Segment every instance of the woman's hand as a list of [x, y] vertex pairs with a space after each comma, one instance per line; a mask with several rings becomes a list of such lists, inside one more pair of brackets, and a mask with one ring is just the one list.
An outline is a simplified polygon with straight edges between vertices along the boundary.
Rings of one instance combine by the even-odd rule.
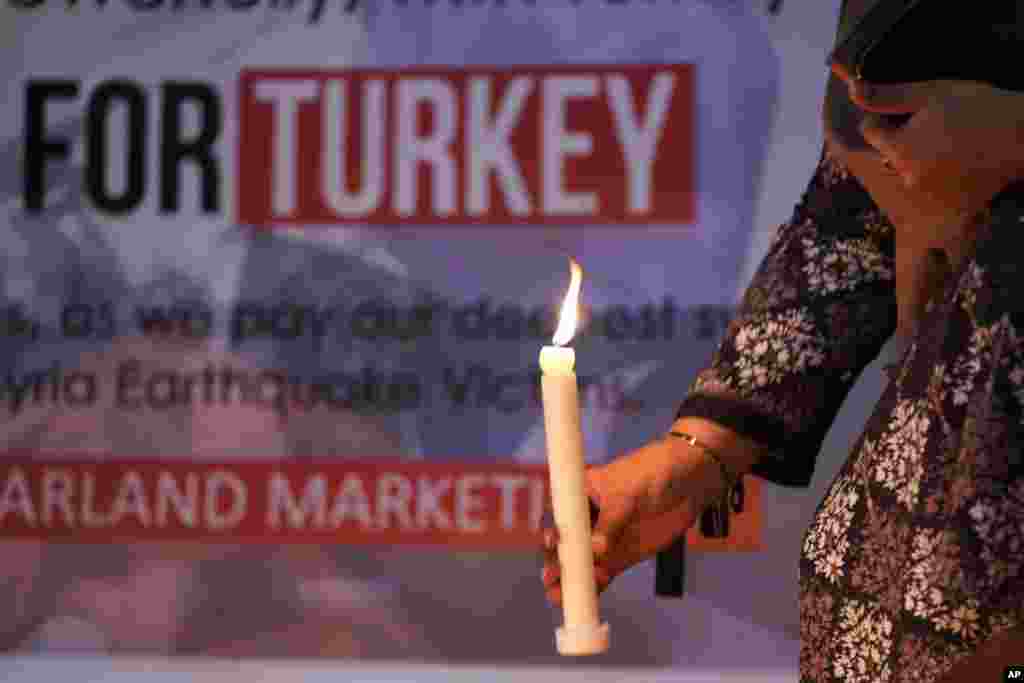
[[[672, 468], [669, 458], [677, 457], [669, 443], [661, 441], [652, 443], [600, 467], [589, 468], [586, 473], [586, 492], [600, 510], [592, 535], [595, 561], [595, 576], [599, 592], [603, 592], [614, 578], [633, 566], [651, 557], [691, 527], [697, 518], [697, 505], [691, 499], [677, 500], [673, 506], [671, 497], [660, 496], [665, 505], [657, 504], [653, 490], [663, 487], [666, 474]], [[544, 561], [542, 579], [547, 597], [553, 604], [561, 604], [560, 568], [557, 552], [558, 539], [556, 529], [545, 530], [543, 547]]]
[[[704, 449], [713, 450], [723, 457], [734, 476], [748, 473], [763, 452], [761, 445], [710, 420], [686, 416], [677, 419], [672, 426], [672, 431], [692, 435], [704, 446], [694, 447], [685, 439], [668, 437], [653, 441], [602, 466], [588, 469], [585, 474], [586, 493], [600, 511], [592, 532], [597, 584], [601, 592], [620, 573], [667, 547], [694, 524], [700, 510], [721, 493], [723, 485], [721, 469]], [[561, 598], [556, 532], [551, 528], [545, 532], [543, 581], [549, 600], [557, 604]]]
[[[692, 506], [685, 503], [675, 510], [645, 519], [635, 521], [616, 537], [614, 543], [609, 543], [607, 536], [594, 536], [595, 576], [598, 592], [603, 592], [615, 578], [630, 568], [649, 559], [668, 546], [695, 523], [697, 517]], [[560, 578], [560, 568], [557, 552], [557, 533], [553, 528], [545, 531], [542, 579], [548, 600], [555, 605], [561, 604], [562, 596]]]
[[1014, 180], [1024, 178], [1024, 94], [1000, 89], [981, 82], [942, 80], [903, 84], [873, 84], [852, 79], [840, 71], [836, 74], [846, 81], [852, 101], [865, 111], [876, 114], [908, 114], [910, 119], [898, 127], [887, 126], [881, 117], [866, 116], [860, 132], [902, 179], [906, 187], [932, 198], [963, 214], [972, 215], [982, 210], [991, 199]]

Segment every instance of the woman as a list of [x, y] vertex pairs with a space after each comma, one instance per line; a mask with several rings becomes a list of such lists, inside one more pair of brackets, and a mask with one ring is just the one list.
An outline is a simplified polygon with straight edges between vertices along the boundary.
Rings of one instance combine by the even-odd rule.
[[[590, 493], [602, 510], [593, 539], [600, 585], [667, 545], [740, 474], [751, 473], [782, 485], [807, 486], [821, 442], [849, 388], [898, 326], [907, 348], [862, 435], [828, 491], [804, 537], [800, 565], [801, 681], [929, 681], [994, 680], [1024, 652], [1024, 468], [1021, 463], [1024, 392], [1024, 272], [1018, 273], [1018, 238], [1024, 207], [1024, 96], [981, 83], [941, 81], [867, 87], [837, 68], [828, 98], [847, 88], [852, 99], [868, 112], [911, 115], [900, 128], [887, 127], [881, 117], [869, 117], [859, 128], [870, 145], [854, 146], [826, 102], [827, 152], [791, 220], [781, 227], [711, 365], [699, 374], [668, 435], [587, 474]], [[554, 534], [547, 535], [544, 580], [550, 600], [560, 601]], [[930, 263], [944, 265], [947, 277], [932, 277]]]

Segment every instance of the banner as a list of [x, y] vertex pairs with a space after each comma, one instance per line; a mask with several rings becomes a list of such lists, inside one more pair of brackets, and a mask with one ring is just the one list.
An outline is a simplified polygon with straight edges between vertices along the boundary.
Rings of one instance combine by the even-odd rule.
[[[757, 6], [714, 0], [517, 2], [102, 0], [10, 0], [1, 7], [7, 90], [0, 140], [0, 412], [0, 545], [6, 561], [0, 573], [0, 650], [555, 662], [551, 627], [561, 618], [544, 604], [537, 551], [547, 486], [538, 351], [551, 340], [572, 257], [583, 265], [582, 325], [574, 339], [587, 461], [601, 464], [665, 431], [697, 370], [707, 362], [731, 318], [752, 231], [753, 204], [777, 93], [777, 65]], [[672, 662], [679, 654], [639, 635], [663, 622], [635, 591], [605, 595], [601, 609], [639, 626], [637, 636], [620, 638], [607, 661], [626, 666]], [[696, 551], [761, 551], [761, 488], [750, 478], [728, 539], [688, 535]], [[524, 635], [495, 639], [479, 627], [486, 618]]]
[[[371, 460], [298, 464], [167, 462], [147, 461], [104, 463], [83, 460], [46, 465], [37, 463], [11, 464], [0, 467], [0, 520], [8, 538], [104, 543], [114, 540], [166, 541], [193, 540], [212, 542], [374, 544], [438, 544], [453, 548], [537, 550], [540, 532], [549, 496], [548, 474], [545, 467], [502, 463], [475, 465]], [[729, 537], [708, 539], [693, 528], [689, 542], [698, 549], [760, 550], [759, 481], [751, 478], [745, 483], [746, 509], [734, 517]]]

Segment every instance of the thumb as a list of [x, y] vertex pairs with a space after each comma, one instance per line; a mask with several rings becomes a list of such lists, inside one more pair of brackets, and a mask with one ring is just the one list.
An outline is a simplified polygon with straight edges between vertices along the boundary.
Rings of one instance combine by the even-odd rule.
[[932, 81], [896, 84], [879, 84], [858, 80], [848, 82], [850, 98], [855, 104], [865, 111], [884, 114], [912, 114], [926, 107], [934, 95], [943, 85], [944, 81]]
[[624, 510], [622, 506], [613, 502], [609, 502], [600, 507], [592, 503], [591, 507], [592, 513], [596, 511], [596, 516], [592, 514], [592, 542], [595, 556], [599, 561], [609, 552], [623, 532], [627, 524], [629, 517], [628, 511]]

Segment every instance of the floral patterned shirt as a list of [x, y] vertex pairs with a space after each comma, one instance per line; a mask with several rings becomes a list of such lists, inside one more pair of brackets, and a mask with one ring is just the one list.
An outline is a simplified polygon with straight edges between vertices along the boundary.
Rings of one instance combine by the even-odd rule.
[[[1008, 629], [1024, 627], [1024, 470], [1021, 443], [1024, 411], [1024, 267], [1019, 267], [1024, 239], [1024, 192], [1010, 189], [993, 201], [974, 252], [932, 304], [849, 457], [831, 485], [803, 539], [800, 573], [801, 682], [932, 682], [991, 636]], [[892, 228], [858, 181], [826, 153], [793, 218], [780, 229], [710, 367], [699, 374], [679, 414], [706, 417], [762, 442], [772, 453], [755, 466], [755, 474], [784, 485], [807, 486], [826, 431], [860, 371], [876, 357], [896, 326]]]

